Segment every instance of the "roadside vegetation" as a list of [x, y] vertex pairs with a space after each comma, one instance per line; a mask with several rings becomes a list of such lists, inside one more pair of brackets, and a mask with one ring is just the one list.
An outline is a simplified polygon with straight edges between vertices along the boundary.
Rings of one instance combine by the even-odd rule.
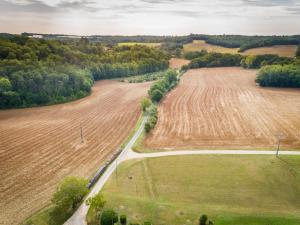
[[[51, 201], [52, 205], [27, 219], [23, 224], [26, 225], [60, 225], [64, 223], [75, 211], [82, 202], [85, 196], [89, 191], [87, 187], [88, 182], [85, 179], [76, 177], [66, 177], [58, 187], [55, 193], [54, 193]], [[93, 205], [94, 201], [89, 200], [89, 204]]]
[[151, 48], [142, 45], [105, 47], [98, 43], [90, 43], [88, 39], [84, 38], [74, 41], [67, 41], [35, 39], [20, 35], [10, 35], [6, 36], [0, 35], [0, 71], [1, 85], [6, 87], [0, 89], [0, 108], [26, 107], [31, 106], [53, 104], [73, 100], [90, 94], [94, 79], [95, 80], [107, 79], [119, 77], [124, 77], [154, 72], [167, 69], [169, 57], [162, 51], [156, 48]]
[[141, 103], [142, 105], [142, 109], [147, 113], [148, 117], [148, 119], [145, 125], [145, 132], [149, 134], [150, 130], [154, 128], [157, 122], [158, 116], [157, 105], [166, 94], [168, 92], [172, 89], [178, 84], [179, 80], [179, 78], [177, 72], [173, 70], [169, 70], [164, 74], [163, 78], [156, 82], [151, 86], [149, 92], [148, 90], [149, 99], [143, 99]]

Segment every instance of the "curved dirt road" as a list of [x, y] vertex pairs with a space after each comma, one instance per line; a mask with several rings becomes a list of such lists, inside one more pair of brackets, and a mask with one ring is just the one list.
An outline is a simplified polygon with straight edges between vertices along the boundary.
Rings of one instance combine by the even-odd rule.
[[[146, 121], [148, 117], [144, 117], [142, 121], [141, 125], [123, 151], [109, 167], [97, 182], [87, 197], [88, 198], [93, 196], [97, 194], [103, 187], [106, 182], [117, 167], [120, 163], [127, 160], [136, 159], [146, 158], [161, 157], [179, 155], [205, 155], [209, 154], [230, 155], [275, 155], [276, 151], [267, 150], [269, 151], [256, 150], [188, 150], [168, 151], [164, 152], [144, 153], [138, 153], [131, 150], [132, 147], [142, 132]], [[73, 215], [64, 225], [86, 225], [86, 220], [85, 220], [89, 207], [84, 202], [77, 210]], [[280, 155], [300, 155], [300, 151], [279, 151]]]

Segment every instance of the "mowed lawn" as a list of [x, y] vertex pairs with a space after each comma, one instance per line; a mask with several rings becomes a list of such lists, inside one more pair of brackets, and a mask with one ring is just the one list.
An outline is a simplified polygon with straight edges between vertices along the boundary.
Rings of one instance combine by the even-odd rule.
[[204, 213], [208, 215], [215, 225], [300, 225], [300, 157], [294, 156], [282, 156], [278, 159], [274, 156], [214, 156], [174, 156], [130, 161], [123, 163], [110, 179], [104, 188], [103, 193], [107, 202], [106, 208], [114, 208], [118, 213], [127, 214], [130, 222], [142, 222], [149, 220], [156, 224], [180, 225], [185, 224], [198, 224], [199, 215]]

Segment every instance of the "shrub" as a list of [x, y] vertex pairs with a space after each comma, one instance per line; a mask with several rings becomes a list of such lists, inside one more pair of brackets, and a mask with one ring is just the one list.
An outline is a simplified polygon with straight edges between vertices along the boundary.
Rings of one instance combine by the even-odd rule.
[[297, 49], [296, 56], [299, 57], [300, 57], [300, 44]]
[[120, 221], [121, 225], [126, 225], [127, 223], [127, 216], [125, 215], [121, 215], [120, 217]]
[[96, 211], [97, 214], [100, 213], [100, 212], [103, 208], [106, 202], [104, 199], [103, 195], [100, 193], [99, 193], [93, 197], [89, 198], [86, 200], [86, 204], [90, 206], [94, 211]]
[[206, 225], [206, 223], [208, 219], [207, 215], [204, 214], [200, 216], [199, 221], [199, 225]]
[[114, 210], [110, 209], [108, 210], [103, 211], [102, 216], [101, 214], [100, 224], [103, 225], [113, 225], [113, 224], [118, 222], [118, 215]]
[[157, 89], [154, 90], [154, 91], [150, 93], [150, 97], [153, 102], [158, 102], [163, 98], [164, 94], [161, 90]]
[[148, 120], [145, 125], [145, 129], [146, 133], [150, 132], [150, 130], [154, 128], [156, 124], [158, 116], [156, 115], [158, 114], [157, 107], [153, 104], [148, 108], [148, 112], [149, 116]]
[[151, 105], [151, 100], [148, 98], [144, 97], [141, 101], [141, 106], [143, 111], [145, 112], [147, 108]]

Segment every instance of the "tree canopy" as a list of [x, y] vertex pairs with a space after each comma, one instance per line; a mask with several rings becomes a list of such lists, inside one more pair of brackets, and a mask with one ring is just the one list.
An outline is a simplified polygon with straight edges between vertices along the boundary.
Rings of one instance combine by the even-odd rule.
[[0, 91], [0, 108], [25, 107], [30, 106], [51, 104], [73, 100], [90, 94], [94, 80], [106, 79], [118, 77], [122, 77], [159, 71], [168, 68], [168, 56], [162, 51], [158, 49], [140, 45], [130, 46], [118, 46], [108, 47], [98, 43], [92, 43], [86, 38], [66, 41], [58, 40], [33, 39], [23, 35], [0, 35], [0, 75], [2, 87], [5, 83], [10, 87]]

